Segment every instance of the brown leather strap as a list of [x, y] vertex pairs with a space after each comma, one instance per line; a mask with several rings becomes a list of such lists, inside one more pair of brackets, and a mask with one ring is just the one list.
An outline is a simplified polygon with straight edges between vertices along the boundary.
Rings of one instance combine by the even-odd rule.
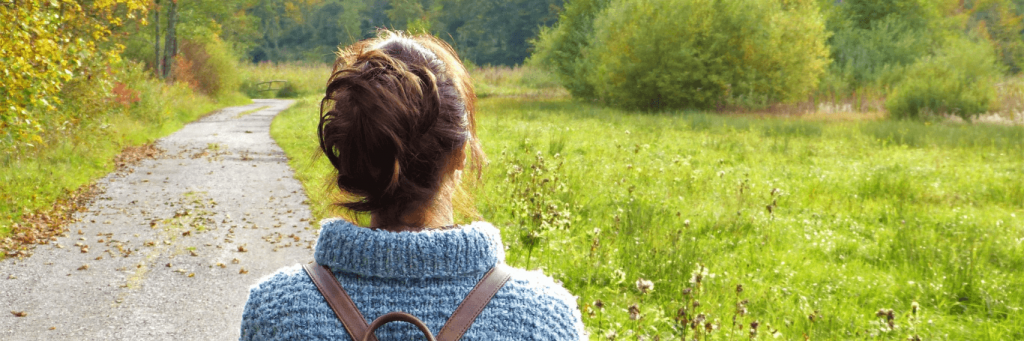
[[387, 323], [397, 321], [407, 322], [416, 326], [424, 335], [428, 341], [435, 341], [435, 339], [425, 324], [413, 315], [403, 312], [392, 312], [381, 316], [374, 320], [370, 325], [368, 331], [362, 339], [362, 341], [369, 341], [374, 335], [375, 330]]
[[[373, 332], [382, 325], [390, 322], [399, 321], [412, 323], [423, 332], [429, 341], [435, 341], [429, 330], [423, 322], [408, 313], [400, 312], [394, 312], [383, 315], [375, 320], [368, 326], [365, 319], [337, 280], [326, 266], [321, 266], [315, 262], [304, 266], [305, 270], [326, 300], [353, 340], [378, 341]], [[509, 268], [502, 264], [496, 264], [475, 286], [448, 320], [437, 335], [436, 341], [455, 341], [460, 339], [497, 292], [501, 289], [511, 276]]]
[[347, 332], [353, 340], [361, 340], [378, 341], [373, 333], [368, 333], [368, 327], [366, 320], [357, 308], [354, 303], [341, 286], [338, 281], [326, 266], [321, 266], [315, 262], [304, 265], [305, 270], [321, 293], [325, 298], [328, 304], [342, 323]]
[[439, 332], [436, 339], [439, 341], [454, 341], [459, 340], [468, 329], [497, 292], [501, 289], [511, 276], [509, 269], [505, 264], [496, 264], [477, 284], [467, 296]]

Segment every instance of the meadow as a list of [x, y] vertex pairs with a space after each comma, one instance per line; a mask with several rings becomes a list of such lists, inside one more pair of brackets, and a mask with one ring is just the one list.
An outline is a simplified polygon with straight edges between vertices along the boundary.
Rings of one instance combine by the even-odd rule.
[[[819, 340], [1024, 340], [1024, 147], [1024, 126], [885, 120], [874, 114], [841, 114], [798, 117], [717, 114], [698, 112], [631, 112], [507, 87], [502, 90], [477, 70], [479, 135], [489, 159], [480, 181], [466, 183], [479, 216], [463, 215], [459, 220], [485, 219], [501, 229], [510, 265], [540, 270], [563, 283], [578, 299], [590, 339], [682, 339], [721, 340], [758, 339]], [[341, 214], [327, 204], [338, 194], [327, 186], [330, 165], [316, 156], [315, 128], [319, 98], [310, 95], [276, 118], [271, 134], [283, 147], [307, 190], [316, 219]]]

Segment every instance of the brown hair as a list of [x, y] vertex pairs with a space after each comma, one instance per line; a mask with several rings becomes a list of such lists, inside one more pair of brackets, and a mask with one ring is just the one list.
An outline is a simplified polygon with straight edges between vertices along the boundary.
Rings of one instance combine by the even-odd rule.
[[380, 226], [421, 225], [425, 217], [413, 217], [414, 221], [401, 221], [407, 214], [424, 209], [434, 200], [446, 178], [459, 168], [468, 145], [471, 169], [479, 175], [484, 156], [475, 132], [475, 95], [467, 72], [450, 45], [429, 35], [406, 36], [392, 31], [382, 31], [377, 38], [361, 41], [339, 52], [321, 104], [318, 134], [321, 149], [337, 171], [336, 183], [341, 190], [360, 198], [336, 204], [358, 212], [369, 212], [387, 220], [376, 224]]

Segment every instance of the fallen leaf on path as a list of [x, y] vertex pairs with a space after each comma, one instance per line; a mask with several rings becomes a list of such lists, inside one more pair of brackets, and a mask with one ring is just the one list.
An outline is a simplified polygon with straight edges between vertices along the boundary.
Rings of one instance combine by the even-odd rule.
[[87, 264], [83, 264], [82, 266], [77, 269], [78, 270], [88, 270], [90, 266]]
[[246, 245], [239, 245], [237, 248], [238, 251], [241, 252], [247, 252], [247, 250]]
[[248, 272], [249, 271], [244, 268], [241, 268], [239, 272], [239, 274], [247, 274]]
[[232, 261], [232, 264], [238, 264], [241, 262], [236, 258], [235, 257]]
[[28, 315], [27, 312], [23, 311], [11, 311], [12, 314], [17, 317], [24, 317]]
[[195, 276], [195, 274], [193, 273], [189, 273], [188, 277], [190, 277], [190, 278]]
[[216, 266], [217, 266], [221, 268], [226, 268], [226, 265], [222, 263], [218, 262], [217, 264], [216, 262]]
[[190, 250], [190, 255], [194, 257], [200, 255], [194, 250]]

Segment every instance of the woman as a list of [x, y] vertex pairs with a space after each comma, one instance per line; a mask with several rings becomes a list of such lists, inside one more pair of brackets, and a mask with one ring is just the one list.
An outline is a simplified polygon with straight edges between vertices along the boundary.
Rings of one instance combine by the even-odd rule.
[[[386, 30], [377, 38], [360, 42], [339, 53], [322, 102], [318, 132], [321, 148], [337, 172], [337, 187], [359, 199], [339, 204], [351, 210], [370, 213], [369, 227], [361, 227], [341, 219], [324, 220], [314, 256], [315, 262], [328, 268], [368, 322], [389, 312], [404, 311], [422, 320], [435, 336], [466, 296], [490, 269], [505, 262], [499, 230], [484, 221], [461, 226], [454, 225], [452, 196], [461, 179], [468, 153], [471, 169], [479, 174], [483, 154], [475, 134], [474, 95], [468, 74], [449, 44], [429, 36], [408, 37]], [[586, 338], [575, 298], [556, 282], [538, 272], [510, 268], [511, 278], [501, 287], [463, 334], [463, 340], [576, 340]], [[352, 340], [307, 273], [297, 266], [284, 269], [252, 286], [244, 312], [241, 333], [241, 340]], [[422, 333], [410, 323], [388, 323], [374, 333], [381, 340], [422, 340]]]

